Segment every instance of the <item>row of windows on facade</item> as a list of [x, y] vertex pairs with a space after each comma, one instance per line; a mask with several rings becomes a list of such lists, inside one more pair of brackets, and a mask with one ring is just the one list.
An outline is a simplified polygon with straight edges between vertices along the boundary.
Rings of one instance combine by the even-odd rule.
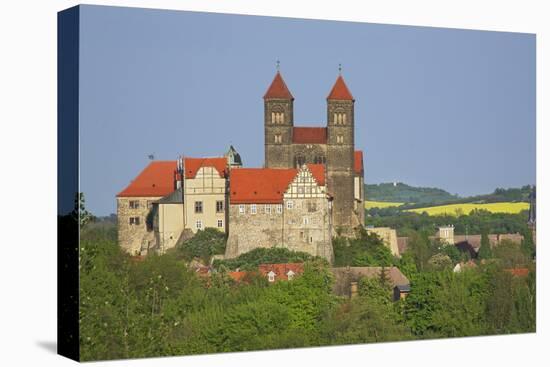
[[[198, 214], [203, 213], [203, 202], [201, 201], [195, 201], [194, 208], [195, 213]], [[218, 213], [222, 213], [224, 210], [224, 201], [216, 201], [216, 212]]]
[[[132, 225], [140, 225], [140, 217], [130, 217], [129, 220], [129, 224]], [[203, 224], [201, 220], [197, 220], [195, 224], [196, 229], [203, 229]], [[222, 219], [218, 219], [217, 222], [217, 227], [219, 228], [223, 228], [223, 221]]]
[[[333, 114], [333, 123], [337, 125], [345, 125], [347, 122], [347, 118], [346, 113], [338, 112]], [[271, 115], [271, 120], [272, 124], [283, 124], [284, 122], [284, 113], [282, 112], [272, 112]]]
[[[274, 137], [274, 143], [280, 144], [281, 142], [282, 144], [282, 135], [280, 134], [275, 134]], [[337, 135], [337, 143], [344, 143], [344, 136], [342, 135]]]
[[[306, 158], [303, 156], [295, 156], [294, 159], [294, 166], [299, 168], [300, 167], [305, 164], [306, 164]], [[316, 164], [325, 164], [326, 162], [326, 158], [323, 156], [315, 156], [313, 160], [313, 163]]]
[[[283, 205], [281, 204], [267, 204], [263, 205], [255, 204], [249, 204], [248, 207], [249, 207], [248, 212], [251, 214], [257, 214], [263, 207], [263, 213], [267, 214], [271, 214], [273, 211], [279, 214], [282, 213]], [[308, 212], [315, 212], [317, 209], [317, 204], [314, 202], [308, 202], [307, 205]], [[247, 212], [246, 207], [248, 206], [245, 204], [239, 204], [239, 213], [244, 214]], [[294, 202], [289, 199], [286, 203], [286, 209], [294, 209]]]
[[[132, 209], [139, 209], [141, 204], [139, 200], [130, 200], [129, 203], [129, 208]], [[147, 208], [149, 208], [152, 206], [152, 202], [151, 201], [147, 201], [146, 204]]]

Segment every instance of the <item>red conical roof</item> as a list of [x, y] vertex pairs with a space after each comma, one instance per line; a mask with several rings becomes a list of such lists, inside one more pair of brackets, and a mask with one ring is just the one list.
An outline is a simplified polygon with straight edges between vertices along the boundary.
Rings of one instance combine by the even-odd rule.
[[290, 92], [280, 73], [281, 72], [277, 72], [270, 86], [265, 94], [263, 98], [268, 99], [274, 98], [275, 99], [289, 99], [293, 100], [294, 98]]
[[351, 100], [353, 101], [354, 99], [347, 86], [342, 76], [340, 75], [339, 75], [327, 99], [338, 100]]

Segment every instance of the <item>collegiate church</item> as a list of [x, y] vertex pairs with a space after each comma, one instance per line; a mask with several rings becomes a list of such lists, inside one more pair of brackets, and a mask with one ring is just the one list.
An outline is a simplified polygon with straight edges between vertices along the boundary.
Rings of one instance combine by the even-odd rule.
[[232, 146], [223, 157], [187, 158], [171, 161], [153, 161], [123, 190], [117, 196], [117, 206], [119, 241], [122, 248], [133, 254], [145, 254], [149, 251], [163, 252], [188, 238], [199, 230], [213, 227], [228, 234], [225, 258], [232, 258], [258, 247], [282, 247], [323, 257], [333, 262], [332, 237], [338, 234], [351, 235], [354, 229], [364, 225], [364, 176], [362, 151], [355, 150], [354, 135], [354, 98], [340, 74], [327, 97], [327, 121], [324, 127], [294, 127], [293, 110], [294, 98], [278, 70], [264, 97], [264, 118], [265, 162], [263, 168], [243, 168], [240, 156]]
[[273, 81], [264, 96], [265, 156], [265, 167], [270, 168], [288, 168], [299, 167], [304, 164], [324, 164], [326, 169], [328, 191], [333, 198], [333, 226], [345, 229], [353, 228], [364, 223], [363, 195], [363, 159], [361, 151], [355, 151], [354, 132], [355, 128], [354, 111], [354, 99], [341, 75], [339, 75], [327, 98], [327, 121], [325, 127], [302, 127], [294, 126], [294, 99], [281, 74], [277, 72]]

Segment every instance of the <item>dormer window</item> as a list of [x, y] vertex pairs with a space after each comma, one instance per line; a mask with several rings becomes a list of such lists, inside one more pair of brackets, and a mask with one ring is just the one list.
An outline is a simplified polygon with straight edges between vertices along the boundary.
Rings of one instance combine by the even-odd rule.
[[276, 274], [272, 271], [271, 271], [267, 274], [268, 276], [268, 281], [270, 282], [274, 282], [275, 280], [275, 276]]
[[295, 273], [291, 270], [289, 270], [286, 275], [287, 275], [287, 277], [289, 281], [293, 280]]

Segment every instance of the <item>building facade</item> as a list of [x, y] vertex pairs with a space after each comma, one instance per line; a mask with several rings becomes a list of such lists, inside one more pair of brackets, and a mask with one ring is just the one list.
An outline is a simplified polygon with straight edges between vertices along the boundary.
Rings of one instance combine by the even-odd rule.
[[264, 168], [239, 168], [231, 170], [229, 217], [230, 225], [225, 257], [233, 258], [257, 248], [283, 247], [295, 251], [300, 251], [323, 257], [332, 263], [333, 255], [331, 236], [332, 228], [331, 208], [332, 204], [331, 199], [326, 190], [326, 173], [324, 165], [303, 165], [300, 169]]
[[264, 122], [265, 168], [295, 168], [305, 164], [324, 164], [327, 172], [327, 189], [334, 199], [332, 217], [335, 231], [348, 231], [364, 224], [364, 190], [361, 185], [363, 180], [362, 153], [355, 150], [354, 134], [355, 128], [354, 99], [340, 74], [327, 98], [327, 121], [325, 127], [299, 127], [294, 125], [294, 99], [280, 73], [278, 72], [264, 96]]

